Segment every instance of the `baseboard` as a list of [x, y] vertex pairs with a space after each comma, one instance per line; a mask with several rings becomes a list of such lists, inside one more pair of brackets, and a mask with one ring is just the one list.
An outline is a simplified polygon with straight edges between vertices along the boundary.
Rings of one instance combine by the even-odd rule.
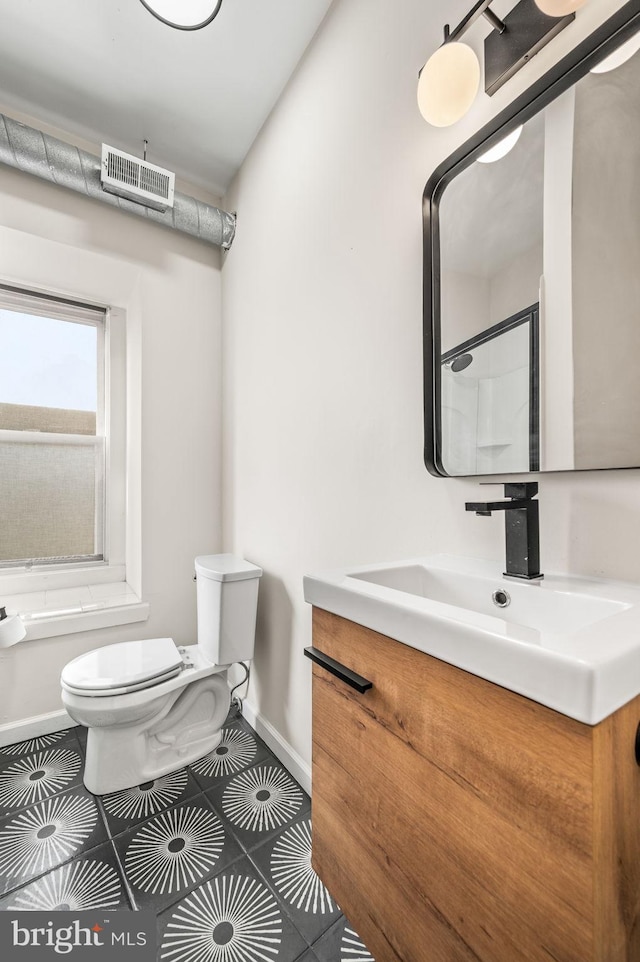
[[[275, 755], [308, 794], [311, 794], [311, 769], [303, 759], [269, 722], [248, 702], [244, 700], [242, 715]], [[63, 710], [32, 717], [0, 726], [0, 748], [76, 726], [76, 722]]]
[[49, 734], [65, 729], [77, 726], [64, 709], [54, 712], [32, 717], [0, 726], [0, 748], [30, 739]]
[[243, 701], [242, 715], [290, 773], [307, 793], [311, 795], [311, 769], [303, 759], [270, 723], [247, 701]]

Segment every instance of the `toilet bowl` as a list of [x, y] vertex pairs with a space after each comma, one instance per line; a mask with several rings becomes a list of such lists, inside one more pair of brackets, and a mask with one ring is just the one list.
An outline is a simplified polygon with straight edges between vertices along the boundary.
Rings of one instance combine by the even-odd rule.
[[66, 665], [61, 674], [62, 701], [70, 717], [88, 728], [84, 782], [89, 791], [99, 795], [137, 786], [179, 769], [217, 748], [230, 703], [227, 669], [232, 663], [253, 658], [258, 582], [262, 569], [232, 555], [212, 555], [196, 558], [198, 645], [178, 647], [171, 638], [154, 638], [105, 646], [83, 654]]

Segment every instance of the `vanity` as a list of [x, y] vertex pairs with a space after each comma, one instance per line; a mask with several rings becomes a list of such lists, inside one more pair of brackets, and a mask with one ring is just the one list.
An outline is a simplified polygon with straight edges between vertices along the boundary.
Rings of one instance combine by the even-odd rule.
[[[437, 557], [306, 577], [305, 596], [313, 609], [313, 866], [378, 962], [635, 962], [640, 959], [640, 769], [635, 755], [640, 716], [640, 587], [549, 576], [540, 584], [518, 584], [501, 578], [495, 566], [473, 560]], [[511, 602], [502, 610], [491, 597], [496, 595]]]
[[[640, 30], [640, 1], [632, 0], [434, 171], [424, 192], [424, 407], [426, 468], [438, 478], [474, 477], [505, 482], [505, 502], [483, 494], [465, 506], [479, 515], [502, 514], [507, 530], [506, 565], [442, 556], [331, 571], [305, 578], [305, 598], [313, 610], [313, 730], [313, 866], [378, 962], [640, 962], [640, 586], [539, 573], [536, 479], [548, 472], [640, 467], [640, 271], [640, 210], [637, 204], [640, 161], [640, 54], [609, 62]], [[512, 150], [490, 165], [484, 155], [509, 137]]]

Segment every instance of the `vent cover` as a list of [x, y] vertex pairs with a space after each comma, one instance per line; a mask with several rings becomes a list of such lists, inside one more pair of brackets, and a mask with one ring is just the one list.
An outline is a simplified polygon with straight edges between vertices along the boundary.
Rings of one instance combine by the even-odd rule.
[[175, 174], [107, 145], [102, 144], [101, 182], [104, 190], [156, 210], [163, 211], [174, 206], [174, 197]]

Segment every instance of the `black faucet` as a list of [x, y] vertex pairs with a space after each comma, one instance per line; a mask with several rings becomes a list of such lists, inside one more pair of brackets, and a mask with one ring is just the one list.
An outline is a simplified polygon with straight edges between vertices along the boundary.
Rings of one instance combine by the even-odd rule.
[[490, 516], [493, 511], [505, 511], [506, 555], [506, 569], [504, 576], [529, 580], [538, 580], [544, 577], [540, 570], [539, 537], [539, 502], [533, 499], [538, 491], [538, 484], [534, 482], [504, 484], [505, 497], [511, 500], [493, 502], [465, 503], [466, 511], [473, 511], [480, 516]]

